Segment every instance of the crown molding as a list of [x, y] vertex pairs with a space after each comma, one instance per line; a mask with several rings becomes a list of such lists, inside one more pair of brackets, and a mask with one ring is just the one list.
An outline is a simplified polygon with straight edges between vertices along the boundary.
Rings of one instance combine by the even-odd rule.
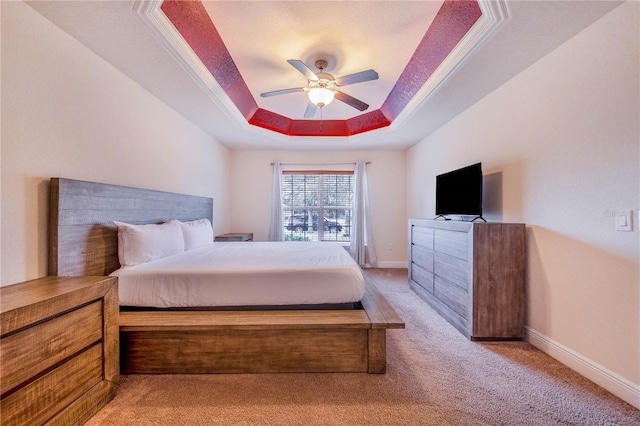
[[447, 57], [438, 67], [421, 88], [392, 122], [390, 127], [393, 131], [413, 116], [416, 111], [423, 107], [436, 92], [443, 85], [485, 44], [491, 39], [510, 18], [506, 0], [478, 0], [478, 4], [482, 12], [482, 16], [478, 20], [454, 48]]
[[161, 9], [163, 0], [136, 0], [132, 8], [153, 35], [169, 53], [200, 87], [226, 114], [230, 118], [236, 121], [245, 129], [251, 128], [246, 119], [235, 104], [218, 83], [196, 54]]

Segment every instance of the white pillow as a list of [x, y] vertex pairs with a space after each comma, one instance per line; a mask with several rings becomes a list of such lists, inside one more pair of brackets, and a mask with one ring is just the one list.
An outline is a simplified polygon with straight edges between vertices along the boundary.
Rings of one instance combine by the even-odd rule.
[[118, 254], [121, 267], [126, 267], [148, 262], [153, 260], [180, 253], [184, 251], [184, 240], [179, 220], [172, 220], [163, 224], [154, 224], [136, 225], [115, 221], [114, 222], [118, 229]]
[[202, 219], [186, 222], [180, 222], [184, 240], [185, 251], [211, 244], [212, 244], [214, 239], [212, 226], [210, 221], [208, 219], [204, 218]]

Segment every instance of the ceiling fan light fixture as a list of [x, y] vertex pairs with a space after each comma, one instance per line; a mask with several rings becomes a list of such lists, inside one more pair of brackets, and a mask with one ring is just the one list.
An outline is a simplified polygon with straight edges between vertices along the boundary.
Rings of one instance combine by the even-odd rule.
[[310, 101], [314, 104], [320, 107], [326, 106], [332, 102], [334, 98], [334, 91], [321, 87], [316, 88], [308, 89], [308, 96]]
[[267, 97], [302, 91], [308, 92], [309, 103], [304, 115], [305, 118], [312, 118], [316, 111], [316, 107], [320, 107], [320, 112], [322, 117], [322, 108], [331, 103], [336, 95], [338, 100], [360, 111], [364, 111], [368, 109], [369, 105], [339, 90], [343, 86], [378, 79], [378, 73], [372, 69], [340, 77], [337, 81], [332, 75], [324, 72], [327, 65], [327, 60], [318, 60], [314, 63], [320, 72], [313, 72], [302, 60], [290, 59], [286, 61], [298, 71], [307, 77], [307, 87], [301, 87], [265, 92], [260, 94], [261, 97]]

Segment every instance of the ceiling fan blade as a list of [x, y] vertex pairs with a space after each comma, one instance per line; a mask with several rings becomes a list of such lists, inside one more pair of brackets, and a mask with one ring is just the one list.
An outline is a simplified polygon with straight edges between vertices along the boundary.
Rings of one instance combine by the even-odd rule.
[[368, 109], [369, 105], [351, 96], [339, 91], [335, 92], [335, 99], [345, 103], [348, 105], [361, 111]]
[[300, 60], [290, 59], [286, 61], [290, 64], [300, 72], [308, 79], [306, 80], [318, 80], [318, 78], [314, 72], [304, 64], [305, 63]]
[[309, 102], [306, 109], [304, 114], [304, 118], [313, 118], [317, 110], [317, 106], [311, 102]]
[[273, 91], [262, 93], [259, 95], [262, 97], [269, 97], [273, 96], [302, 91], [306, 88], [288, 88], [290, 89], [285, 89]]
[[363, 71], [356, 73], [336, 78], [335, 83], [339, 86], [341, 86], [378, 79], [378, 73], [372, 69], [368, 69], [370, 70]]

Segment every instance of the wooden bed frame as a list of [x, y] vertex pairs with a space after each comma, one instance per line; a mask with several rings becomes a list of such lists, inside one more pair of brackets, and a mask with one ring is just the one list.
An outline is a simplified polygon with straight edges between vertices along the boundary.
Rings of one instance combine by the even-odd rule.
[[[404, 323], [365, 274], [366, 285], [362, 305], [364, 309], [348, 310], [184, 311], [147, 311], [121, 312], [119, 316], [121, 371], [126, 374], [173, 373], [338, 372], [384, 373], [386, 369], [386, 329], [404, 328]], [[134, 224], [159, 223], [174, 219], [185, 221], [212, 217], [213, 200], [209, 198], [52, 177], [49, 234], [49, 275], [70, 276], [90, 275], [105, 276], [119, 268], [115, 220]]]

